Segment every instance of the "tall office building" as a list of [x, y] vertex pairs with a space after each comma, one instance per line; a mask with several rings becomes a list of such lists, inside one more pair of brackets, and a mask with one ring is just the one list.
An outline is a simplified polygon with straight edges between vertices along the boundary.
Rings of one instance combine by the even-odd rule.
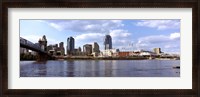
[[64, 55], [65, 53], [64, 44], [65, 43], [61, 42], [59, 44], [59, 50], [61, 51], [61, 55]]
[[62, 42], [60, 42], [59, 45], [60, 48], [64, 48], [64, 43]]
[[83, 52], [87, 55], [91, 55], [92, 51], [92, 45], [90, 44], [85, 44], [83, 47]]
[[92, 44], [92, 52], [100, 53], [98, 52], [100, 52], [98, 43], [97, 42], [94, 42], [93, 46]]
[[68, 55], [73, 54], [73, 53], [75, 46], [75, 41], [73, 37], [69, 37], [68, 39], [67, 37], [67, 53]]
[[110, 49], [112, 49], [112, 39], [110, 35], [106, 35], [104, 41], [105, 50]]
[[81, 47], [80, 48], [79, 46], [78, 51], [81, 52]]

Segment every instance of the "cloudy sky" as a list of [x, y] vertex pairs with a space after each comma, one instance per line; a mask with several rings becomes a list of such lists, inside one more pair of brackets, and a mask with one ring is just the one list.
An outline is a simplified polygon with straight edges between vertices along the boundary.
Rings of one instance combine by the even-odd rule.
[[121, 51], [136, 50], [142, 50], [140, 49], [152, 51], [154, 49], [152, 48], [160, 47], [163, 52], [170, 53], [179, 53], [180, 51], [180, 20], [20, 20], [20, 37], [22, 37], [31, 41], [34, 43], [38, 42], [39, 38], [41, 38], [45, 34], [48, 41], [48, 45], [51, 44], [57, 44], [60, 42], [64, 42], [64, 46], [66, 47], [67, 38], [71, 36], [75, 38], [75, 46], [76, 48], [81, 47], [85, 44], [91, 44], [95, 42], [99, 44], [101, 51], [104, 48], [103, 43], [104, 36], [107, 34], [111, 35], [113, 44], [113, 48], [120, 49]]

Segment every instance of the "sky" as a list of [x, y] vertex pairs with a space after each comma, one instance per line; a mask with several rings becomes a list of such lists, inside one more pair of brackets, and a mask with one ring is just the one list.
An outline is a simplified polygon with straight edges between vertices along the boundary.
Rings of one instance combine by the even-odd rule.
[[61, 19], [49, 20], [44, 19], [42, 20], [20, 20], [20, 36], [34, 43], [37, 43], [39, 39], [45, 34], [48, 42], [48, 45], [53, 44], [59, 44], [60, 42], [64, 42], [65, 49], [67, 42], [67, 38], [71, 36], [75, 38], [75, 48], [81, 47], [82, 48], [84, 44], [92, 44], [96, 41], [99, 45], [102, 51], [104, 47], [103, 42], [105, 35], [109, 34], [112, 38], [112, 47], [121, 51], [140, 50], [144, 50], [153, 51], [153, 48], [161, 48], [161, 51], [165, 53], [173, 53], [180, 54], [180, 20], [176, 19], [166, 20], [129, 20], [77, 20], [65, 20]]

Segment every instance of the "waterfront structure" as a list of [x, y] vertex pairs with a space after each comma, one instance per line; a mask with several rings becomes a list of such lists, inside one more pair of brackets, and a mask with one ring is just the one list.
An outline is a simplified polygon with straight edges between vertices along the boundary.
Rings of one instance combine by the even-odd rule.
[[69, 55], [72, 55], [74, 51], [75, 45], [75, 41], [73, 37], [69, 37], [68, 39], [67, 37], [67, 48], [66, 46], [67, 50], [67, 54]]
[[48, 45], [47, 49], [48, 53], [52, 55], [56, 55], [57, 50], [58, 46], [59, 45], [55, 44], [53, 45]]
[[59, 45], [58, 51], [62, 52], [61, 53], [61, 55], [64, 55], [65, 54], [64, 43], [65, 42], [60, 42]]
[[43, 49], [45, 51], [47, 51], [47, 40], [45, 35], [43, 35], [42, 39], [40, 38], [38, 42], [42, 50]]
[[140, 52], [140, 55], [143, 56], [151, 56], [152, 53], [150, 52]]
[[92, 53], [92, 45], [90, 44], [85, 44], [83, 47], [83, 51], [85, 54], [86, 55], [91, 55]]
[[100, 56], [103, 57], [114, 57], [118, 56], [119, 50], [120, 49], [107, 49], [103, 51], [102, 51]]
[[100, 52], [98, 43], [97, 42], [93, 42], [95, 43], [92, 45], [92, 54], [95, 58], [96, 57], [98, 56]]
[[76, 55], [78, 54], [76, 54], [78, 51], [79, 50], [75, 48], [73, 51], [73, 54]]
[[154, 48], [153, 51], [154, 49], [154, 53], [159, 54], [157, 55], [161, 54], [161, 48]]
[[73, 52], [73, 56], [84, 56], [85, 54], [81, 51], [81, 47], [77, 48], [75, 48]]
[[129, 54], [129, 56], [140, 56], [140, 52], [138, 51], [130, 51]]
[[104, 39], [104, 45], [105, 47], [104, 48], [105, 50], [110, 49], [112, 49], [112, 39], [110, 35], [106, 35]]
[[65, 43], [61, 42], [60, 41], [59, 46], [58, 48], [58, 44], [50, 45], [47, 47], [48, 53], [52, 55], [64, 55], [65, 53], [64, 44]]
[[[31, 51], [31, 55], [32, 55], [36, 56], [37, 54], [38, 53], [32, 50], [28, 50]], [[39, 46], [40, 44], [39, 43], [35, 43], [35, 45]]]
[[[24, 57], [22, 53], [22, 55], [20, 55], [20, 60], [23, 59], [21, 60], [26, 59], [36, 59], [38, 61], [44, 61], [48, 59], [48, 58], [52, 58], [52, 56], [49, 56], [47, 52], [47, 40], [45, 34], [42, 38], [42, 39], [40, 38], [38, 42], [39, 43], [33, 43], [30, 41], [21, 37], [20, 38], [20, 47], [25, 48], [31, 51], [31, 52], [27, 53], [32, 56], [29, 57], [31, 58], [27, 57]], [[31, 54], [35, 54], [37, 57], [31, 55]], [[34, 53], [31, 53], [32, 51]]]
[[140, 54], [140, 56], [147, 56], [148, 57], [153, 56], [157, 56], [157, 54], [153, 52], [149, 51], [141, 51]]
[[36, 56], [37, 54], [37, 52], [31, 50], [30, 54], [31, 52], [31, 56], [32, 55]]
[[96, 52], [99, 53], [100, 52], [98, 43], [97, 42], [94, 42], [93, 46], [92, 44], [92, 52]]
[[25, 54], [29, 52], [29, 50], [25, 48], [21, 47], [20, 48], [20, 54]]
[[124, 52], [119, 52], [118, 55], [120, 57], [126, 57], [131, 56], [131, 52], [127, 51], [122, 51]]
[[62, 42], [60, 42], [59, 45], [60, 48], [64, 48], [64, 43]]
[[81, 47], [80, 48], [79, 46], [78, 51], [81, 52]]

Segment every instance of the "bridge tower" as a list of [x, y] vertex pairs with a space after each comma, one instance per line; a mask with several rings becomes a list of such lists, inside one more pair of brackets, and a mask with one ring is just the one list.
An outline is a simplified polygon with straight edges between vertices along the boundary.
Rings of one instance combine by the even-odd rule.
[[47, 54], [41, 53], [37, 53], [37, 61], [47, 61], [49, 57]]
[[42, 39], [40, 38], [38, 42], [40, 46], [43, 50], [47, 52], [47, 40], [45, 35], [43, 35]]
[[[38, 42], [42, 50], [43, 49], [46, 53], [47, 51], [47, 40], [45, 35], [43, 35], [42, 39], [40, 38]], [[36, 60], [41, 61], [46, 61], [48, 59], [48, 55], [44, 53], [38, 53], [38, 59]]]

